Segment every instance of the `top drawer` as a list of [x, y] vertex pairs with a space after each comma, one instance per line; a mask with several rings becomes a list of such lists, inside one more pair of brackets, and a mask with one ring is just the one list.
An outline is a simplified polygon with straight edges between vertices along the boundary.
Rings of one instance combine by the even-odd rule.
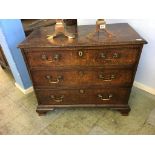
[[128, 48], [123, 48], [119, 49], [109, 49], [89, 50], [91, 49], [79, 50], [46, 50], [46, 49], [41, 51], [39, 50], [32, 50], [26, 53], [27, 59], [30, 67], [50, 67], [77, 66], [100, 66], [105, 65], [103, 66], [116, 65], [132, 65], [136, 62], [139, 50], [138, 49]]

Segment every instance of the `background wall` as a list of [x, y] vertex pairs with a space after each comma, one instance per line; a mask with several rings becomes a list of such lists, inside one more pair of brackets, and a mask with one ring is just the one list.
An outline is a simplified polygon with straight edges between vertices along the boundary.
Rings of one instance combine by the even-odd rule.
[[5, 55], [8, 62], [13, 75], [15, 80], [15, 85], [19, 88], [25, 93], [25, 90], [29, 89], [32, 86], [31, 81], [28, 74], [26, 66], [19, 48], [18, 47], [19, 43], [23, 41], [25, 38], [25, 34], [23, 30], [23, 27], [21, 23], [21, 20], [17, 19], [0, 19], [0, 43], [3, 49]]
[[[148, 44], [144, 45], [144, 46], [138, 67], [135, 79], [138, 83], [140, 83], [146, 87], [150, 87], [145, 89], [152, 89], [151, 92], [152, 90], [155, 94], [155, 20], [151, 20], [125, 19], [106, 19], [106, 22], [109, 23], [122, 23], [126, 22], [130, 24], [142, 37], [148, 41]], [[78, 20], [78, 24], [80, 25], [91, 24], [95, 24], [96, 20], [97, 19], [91, 19], [85, 20], [81, 19], [83, 20]]]

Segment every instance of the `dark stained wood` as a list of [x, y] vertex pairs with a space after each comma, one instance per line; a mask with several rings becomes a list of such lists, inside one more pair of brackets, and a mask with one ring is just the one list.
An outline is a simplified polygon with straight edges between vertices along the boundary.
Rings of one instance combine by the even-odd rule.
[[[30, 67], [50, 67], [69, 66], [89, 66], [114, 65], [131, 65], [135, 63], [136, 62], [139, 51], [138, 49], [134, 48], [111, 49], [99, 49], [97, 50], [85, 49], [82, 48], [78, 50], [72, 50], [74, 51], [68, 50], [51, 50], [45, 49], [40, 51], [38, 50], [33, 49], [28, 52], [27, 51], [27, 56], [28, 62]], [[58, 55], [58, 59], [54, 58]], [[81, 56], [80, 54], [81, 51]]]
[[117, 45], [122, 44], [120, 45], [127, 44], [125, 45], [131, 44], [129, 45], [136, 44], [141, 44], [148, 43], [137, 33], [136, 33], [134, 29], [126, 23], [119, 23], [117, 24], [107, 24], [107, 28], [113, 35], [113, 37], [111, 38], [107, 38], [101, 33], [99, 37], [97, 36], [93, 38], [95, 39], [88, 39], [88, 37], [87, 37], [90, 33], [94, 32], [95, 28], [96, 28], [95, 25], [90, 25], [78, 26], [76, 31], [76, 27], [72, 26], [68, 27], [68, 31], [74, 33], [76, 33], [77, 36], [76, 39], [73, 39], [69, 40], [66, 38], [64, 37], [63, 39], [61, 36], [54, 40], [49, 41], [48, 39], [47, 41], [47, 35], [52, 34], [54, 31], [54, 27], [52, 26], [41, 28], [35, 31], [24, 41], [19, 45], [20, 48], [43, 47], [67, 47], [88, 46], [86, 47], [100, 45], [100, 46], [107, 45]]
[[35, 111], [37, 112], [39, 116], [44, 116], [47, 112], [55, 110], [53, 109], [55, 108], [50, 108], [46, 109], [45, 107], [45, 109], [41, 108], [40, 110], [39, 108]]
[[47, 35], [53, 33], [53, 27], [42, 28], [33, 32], [18, 46], [20, 47], [27, 65], [33, 84], [38, 101], [37, 113], [44, 114], [54, 108], [68, 107], [105, 107], [120, 111], [122, 115], [128, 115], [130, 108], [128, 104], [128, 101], [138, 64], [141, 53], [142, 52], [143, 44], [148, 43], [126, 23], [119, 24], [111, 24], [107, 25], [107, 29], [114, 35], [111, 39], [101, 33], [99, 36], [95, 36], [91, 39], [87, 36], [95, 30], [95, 26], [91, 25], [74, 27], [72, 26], [68, 27], [68, 31], [76, 34], [76, 38], [72, 40], [68, 40], [62, 36], [50, 41], [47, 39]]
[[80, 104], [97, 104], [95, 105], [102, 104], [111, 104], [116, 105], [127, 104], [127, 99], [129, 95], [129, 91], [131, 91], [127, 88], [120, 88], [114, 89], [110, 88], [102, 87], [102, 89], [70, 89], [52, 90], [47, 89], [45, 90], [36, 90], [37, 95], [40, 104], [49, 105], [62, 105], [63, 108], [63, 105], [70, 105], [75, 104], [73, 105]]
[[91, 68], [87, 68], [87, 70], [85, 69], [79, 69], [75, 70], [67, 69], [55, 70], [57, 69], [49, 70], [32, 70], [31, 72], [34, 85], [37, 88], [61, 88], [70, 87], [75, 88], [83, 86], [89, 87], [90, 85], [95, 86], [101, 87], [106, 86], [118, 86], [125, 85], [130, 86], [132, 82], [133, 73], [132, 70], [128, 69], [117, 69], [119, 70], [113, 69], [107, 69], [101, 68], [103, 69], [97, 68], [93, 69]]

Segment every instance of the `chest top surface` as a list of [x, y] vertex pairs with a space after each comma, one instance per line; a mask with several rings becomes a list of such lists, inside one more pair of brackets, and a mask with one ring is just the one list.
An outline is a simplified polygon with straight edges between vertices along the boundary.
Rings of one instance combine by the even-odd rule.
[[119, 23], [115, 24], [107, 24], [107, 30], [112, 33], [112, 37], [107, 37], [109, 36], [102, 32], [100, 32], [98, 36], [98, 34], [93, 35], [93, 37], [90, 37], [90, 34], [94, 34], [96, 27], [95, 25], [86, 25], [82, 26], [74, 27], [73, 26], [67, 27], [68, 32], [73, 33], [76, 35], [76, 39], [68, 39], [64, 37], [60, 36], [52, 40], [53, 39], [49, 40], [48, 41], [47, 36], [52, 34], [54, 31], [54, 26], [52, 26], [41, 28], [32, 32], [19, 46], [21, 48], [30, 48], [59, 47], [69, 47], [88, 46], [92, 47], [95, 46], [114, 45], [118, 45], [139, 44], [143, 44], [147, 43], [129, 24], [125, 23]]

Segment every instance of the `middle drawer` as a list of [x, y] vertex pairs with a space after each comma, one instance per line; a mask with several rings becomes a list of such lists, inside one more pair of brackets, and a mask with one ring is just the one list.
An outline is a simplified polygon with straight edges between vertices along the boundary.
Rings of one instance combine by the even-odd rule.
[[129, 69], [104, 69], [96, 68], [92, 69], [93, 68], [85, 70], [84, 69], [80, 69], [72, 70], [66, 69], [60, 70], [62, 69], [56, 70], [31, 70], [32, 75], [33, 83], [36, 88], [51, 87], [49, 88], [66, 87], [64, 88], [69, 87], [88, 86], [94, 86], [94, 85], [98, 86], [102, 85], [106, 86], [110, 85], [114, 86], [115, 85], [129, 85], [132, 83], [133, 71]]

